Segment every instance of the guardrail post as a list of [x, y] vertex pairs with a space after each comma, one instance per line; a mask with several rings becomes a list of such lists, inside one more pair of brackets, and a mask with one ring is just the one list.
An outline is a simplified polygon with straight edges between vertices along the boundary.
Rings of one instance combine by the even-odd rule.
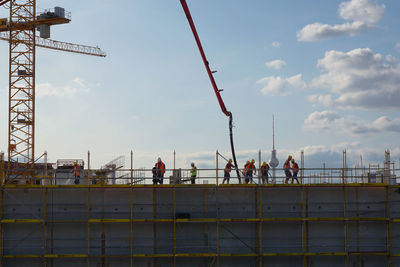
[[133, 150], [131, 150], [130, 157], [130, 178], [131, 182], [130, 183], [132, 187], [133, 184]]
[[218, 187], [218, 157], [219, 153], [217, 149], [216, 151], [216, 184]]
[[5, 170], [4, 165], [4, 152], [1, 152], [0, 155], [0, 185], [3, 185], [4, 183], [4, 179], [5, 175], [4, 174]]
[[90, 169], [90, 151], [88, 151], [88, 169], [86, 181], [86, 185], [89, 186], [90, 184], [90, 179], [91, 181], [90, 174], [91, 174]]

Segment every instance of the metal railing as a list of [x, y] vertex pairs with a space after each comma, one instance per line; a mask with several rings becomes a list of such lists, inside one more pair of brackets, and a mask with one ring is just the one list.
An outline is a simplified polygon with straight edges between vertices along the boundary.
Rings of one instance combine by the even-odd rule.
[[[32, 169], [13, 169], [8, 172], [3, 166], [3, 170], [0, 175], [1, 184], [21, 184], [44, 185], [112, 185], [116, 186], [121, 185], [174, 185], [189, 184], [214, 185], [239, 184], [239, 179], [232, 170], [229, 180], [224, 177], [224, 169], [197, 169], [197, 173], [196, 177], [191, 177], [191, 169], [166, 169], [162, 177], [153, 177], [152, 169], [118, 169], [117, 172], [104, 169], [85, 169], [79, 171], [80, 175], [77, 175], [74, 169], [54, 169], [50, 168]], [[400, 173], [400, 169], [370, 168], [365, 169], [355, 168], [301, 168], [298, 174], [297, 180], [290, 177], [286, 178], [283, 168], [276, 168], [274, 172], [270, 171], [268, 176], [261, 177], [259, 168], [251, 177], [241, 177], [241, 184], [256, 185], [273, 185], [296, 184], [308, 185], [317, 184], [325, 185], [350, 184], [382, 184], [395, 185], [399, 182], [398, 178]]]

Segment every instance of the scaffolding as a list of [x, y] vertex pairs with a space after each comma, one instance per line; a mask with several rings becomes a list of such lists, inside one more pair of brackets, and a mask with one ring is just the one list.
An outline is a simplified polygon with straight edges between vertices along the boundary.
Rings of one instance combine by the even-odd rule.
[[368, 173], [382, 173], [382, 179], [366, 179], [352, 168], [337, 168], [305, 169], [303, 163], [301, 170], [301, 184], [283, 184], [284, 177], [274, 177], [277, 182], [268, 184], [221, 184], [220, 168], [199, 171], [198, 181], [204, 180], [210, 183], [153, 185], [149, 176], [152, 170], [134, 169], [119, 170], [131, 176], [126, 178], [126, 185], [110, 182], [92, 183], [98, 170], [90, 169], [90, 160], [86, 170], [82, 170], [81, 184], [57, 184], [55, 178], [58, 174], [46, 164], [30, 179], [38, 182], [27, 184], [7, 184], [3, 154], [0, 154], [0, 238], [1, 266], [105, 266], [244, 266], [398, 266], [400, 262], [400, 186], [395, 182], [399, 169], [391, 169], [390, 164], [384, 164], [384, 170], [369, 165]]
[[122, 262], [124, 266], [184, 266], [190, 262], [195, 262], [202, 266], [267, 266], [277, 260], [284, 266], [323, 266], [328, 259], [331, 266], [365, 266], [376, 261], [385, 266], [397, 266], [400, 262], [400, 185], [368, 184], [331, 185], [315, 184], [311, 185], [157, 185], [45, 185], [3, 185], [1, 192], [1, 258], [4, 266], [19, 266], [27, 262], [34, 266], [58, 266], [62, 264], [77, 264], [81, 266], [116, 266]]

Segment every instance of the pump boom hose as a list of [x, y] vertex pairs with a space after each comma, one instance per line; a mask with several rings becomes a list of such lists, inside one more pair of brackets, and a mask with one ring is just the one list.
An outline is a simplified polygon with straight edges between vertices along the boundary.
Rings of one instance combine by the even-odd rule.
[[218, 87], [213, 76], [213, 73], [209, 67], [209, 63], [207, 59], [201, 43], [195, 26], [188, 7], [186, 0], [180, 0], [182, 6], [189, 23], [190, 27], [192, 31], [197, 45], [207, 72], [215, 93], [220, 106], [222, 111], [225, 115], [229, 117], [229, 123], [230, 141], [232, 153], [232, 156], [239, 181], [241, 184], [241, 179], [239, 171], [234, 148], [233, 135], [233, 122], [232, 113], [226, 109], [226, 108], [220, 93], [222, 91]]

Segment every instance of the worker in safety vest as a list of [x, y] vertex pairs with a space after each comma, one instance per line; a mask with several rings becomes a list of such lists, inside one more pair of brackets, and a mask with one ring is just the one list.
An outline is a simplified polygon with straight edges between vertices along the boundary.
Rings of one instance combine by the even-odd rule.
[[190, 176], [191, 174], [191, 184], [195, 184], [195, 180], [197, 176], [197, 172], [198, 172], [197, 168], [193, 162], [191, 164]]
[[156, 164], [155, 163], [156, 171], [156, 176], [157, 178], [156, 185], [158, 181], [159, 184], [163, 184], [163, 179], [165, 172], [165, 165], [162, 161], [160, 157], [159, 157]]
[[155, 165], [152, 169], [152, 173], [153, 177], [152, 182], [153, 180], [153, 184], [157, 184], [158, 180], [157, 175], [157, 170]]
[[285, 180], [285, 184], [287, 184], [289, 180], [292, 176], [290, 169], [291, 169], [290, 164], [290, 160], [291, 162], [292, 157], [293, 156], [289, 155], [287, 160], [284, 162], [283, 167], [285, 174], [286, 178]]
[[292, 185], [294, 183], [294, 179], [296, 180], [299, 185], [299, 179], [298, 181], [297, 176], [299, 169], [299, 167], [297, 163], [296, 163], [294, 158], [291, 159], [292, 165], [292, 173], [293, 171], [292, 179], [292, 183], [291, 181]]
[[74, 182], [75, 184], [79, 184], [80, 182], [80, 173], [79, 166], [77, 161], [74, 161], [74, 178], [75, 178]]
[[224, 171], [224, 175], [223, 184], [224, 184], [226, 180], [227, 182], [228, 185], [229, 183], [230, 177], [230, 173], [232, 169], [233, 165], [232, 163], [232, 159], [229, 159], [228, 162], [225, 167]]
[[264, 161], [261, 167], [261, 172], [262, 182], [263, 184], [268, 183], [266, 184], [270, 183], [268, 181], [269, 167], [270, 169], [269, 164]]
[[242, 171], [243, 176], [246, 177], [247, 173], [247, 166], [250, 162], [251, 161], [246, 161], [246, 162]]
[[245, 167], [246, 170], [245, 181], [246, 184], [251, 183], [253, 183], [253, 178], [252, 180], [253, 175], [253, 171], [255, 176], [256, 172], [256, 169], [254, 164], [256, 160], [252, 159], [251, 162], [248, 162]]

